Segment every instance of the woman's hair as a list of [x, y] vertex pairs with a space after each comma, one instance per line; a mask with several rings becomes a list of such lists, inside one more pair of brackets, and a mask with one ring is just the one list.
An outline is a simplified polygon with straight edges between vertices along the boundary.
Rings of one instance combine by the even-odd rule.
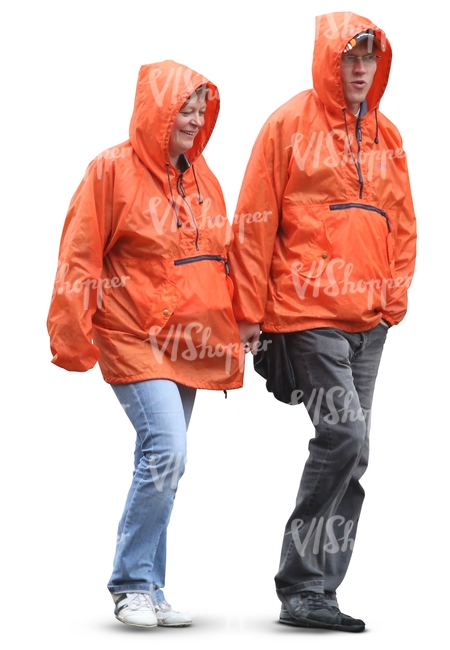
[[198, 97], [203, 99], [207, 101], [209, 98], [210, 90], [207, 85], [208, 84], [203, 84], [197, 88], [195, 92], [196, 92]]
[[197, 87], [185, 101], [183, 105], [180, 110], [181, 111], [189, 102], [194, 101], [203, 101], [207, 102], [210, 97], [210, 90], [206, 84], [202, 84], [201, 86]]
[[195, 94], [198, 101], [199, 100], [208, 101], [209, 97], [210, 91], [207, 85], [208, 84], [202, 84], [202, 85], [195, 89], [195, 90], [191, 95], [187, 101], [194, 98]]

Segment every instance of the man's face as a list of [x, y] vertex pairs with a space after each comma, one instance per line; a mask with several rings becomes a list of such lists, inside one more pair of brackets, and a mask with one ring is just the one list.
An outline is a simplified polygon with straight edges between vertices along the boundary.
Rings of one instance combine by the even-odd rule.
[[[372, 85], [373, 80], [377, 67], [377, 50], [369, 44], [367, 40], [342, 55], [341, 62], [341, 74], [342, 86], [345, 99], [348, 108], [353, 114], [357, 114], [361, 103], [366, 97]], [[374, 59], [364, 61], [360, 58], [355, 57], [366, 57], [368, 56]]]

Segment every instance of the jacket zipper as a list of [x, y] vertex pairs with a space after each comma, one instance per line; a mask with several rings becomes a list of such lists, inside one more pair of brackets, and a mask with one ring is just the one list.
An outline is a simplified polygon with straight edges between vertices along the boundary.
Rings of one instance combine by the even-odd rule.
[[360, 124], [360, 113], [357, 118], [356, 127], [357, 153], [357, 168], [358, 176], [360, 187], [359, 198], [362, 198], [363, 191], [364, 185], [364, 180], [362, 175], [361, 164], [361, 150], [362, 132]]
[[174, 265], [180, 265], [202, 261], [206, 260], [221, 261], [224, 263], [226, 274], [229, 275], [229, 266], [227, 258], [223, 257], [219, 255], [201, 255], [197, 256], [191, 257], [175, 260], [174, 261]]
[[329, 208], [331, 210], [337, 210], [355, 208], [359, 208], [367, 210], [376, 212], [381, 215], [385, 218], [389, 233], [392, 229], [390, 220], [386, 212], [374, 206], [364, 204], [354, 203], [347, 203], [345, 204], [338, 204], [330, 205]]
[[177, 188], [179, 193], [182, 197], [189, 209], [196, 232], [195, 242], [195, 246], [196, 250], [199, 250], [199, 244], [198, 246], [199, 236], [199, 231], [197, 223], [193, 213], [191, 207], [186, 199], [186, 193], [182, 182], [183, 178], [183, 173], [181, 173], [178, 179], [177, 184]]

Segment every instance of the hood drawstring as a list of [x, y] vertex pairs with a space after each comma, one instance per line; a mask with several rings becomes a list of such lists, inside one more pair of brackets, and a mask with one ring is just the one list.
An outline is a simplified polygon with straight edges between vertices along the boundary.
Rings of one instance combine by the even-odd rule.
[[363, 190], [364, 182], [362, 175], [360, 163], [360, 144], [362, 136], [360, 125], [360, 116], [358, 116], [356, 127], [356, 135], [358, 146], [357, 157], [355, 158], [351, 144], [349, 133], [347, 120], [346, 115], [346, 108], [342, 109], [344, 120], [348, 143], [349, 149], [351, 154], [352, 160], [357, 170], [358, 177], [360, 188], [359, 197], [362, 198], [362, 194]]
[[200, 206], [203, 202], [203, 198], [201, 194], [195, 171], [195, 169], [194, 165], [192, 165], [192, 169], [196, 185], [198, 193], [198, 198]]
[[[183, 168], [177, 181], [177, 188], [179, 193], [185, 198], [186, 194], [182, 182], [182, 178], [185, 171], [191, 166], [186, 156], [184, 154], [180, 157], [181, 161], [181, 165]], [[176, 218], [177, 226], [178, 228], [182, 227], [182, 223], [180, 220], [177, 206], [174, 197], [171, 182], [169, 169], [169, 165], [170, 164], [166, 163], [166, 170], [170, 192], [171, 198], [171, 202]], [[198, 200], [200, 206], [204, 201], [201, 193], [198, 181], [196, 175], [194, 165], [192, 165], [192, 169], [197, 190], [198, 194]]]
[[190, 163], [185, 153], [179, 156], [179, 164], [181, 173], [181, 177], [189, 168], [192, 168], [193, 173], [196, 186], [198, 194], [198, 200], [199, 204], [203, 204], [203, 198], [201, 194], [200, 190], [195, 171], [194, 165]]
[[376, 133], [374, 143], [377, 144], [379, 143], [378, 136], [378, 123], [377, 108], [375, 108], [375, 112], [376, 128]]
[[179, 218], [178, 211], [174, 198], [171, 183], [169, 169], [169, 164], [166, 163], [166, 169], [168, 180], [171, 197], [171, 203], [176, 217], [177, 225], [178, 228], [182, 227], [182, 224]]

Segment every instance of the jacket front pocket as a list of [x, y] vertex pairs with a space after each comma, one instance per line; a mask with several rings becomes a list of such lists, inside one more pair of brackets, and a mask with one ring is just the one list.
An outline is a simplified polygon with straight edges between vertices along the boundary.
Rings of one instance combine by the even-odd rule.
[[[292, 260], [291, 270], [295, 270], [296, 274], [305, 278], [314, 279], [322, 275], [332, 257], [333, 252], [331, 240], [327, 231], [326, 218], [326, 213], [322, 206], [298, 206], [292, 205], [286, 207], [284, 215], [281, 221], [281, 237], [277, 238], [275, 244], [274, 259], [283, 260], [288, 257]], [[274, 277], [281, 269], [276, 268], [276, 261], [272, 268]]]
[[391, 220], [387, 212], [375, 206], [357, 203], [330, 204], [329, 209], [333, 214], [330, 221], [338, 220], [336, 231], [338, 238], [334, 246], [337, 255], [347, 263], [351, 263], [362, 279], [387, 279], [392, 277], [393, 259], [393, 237]]

